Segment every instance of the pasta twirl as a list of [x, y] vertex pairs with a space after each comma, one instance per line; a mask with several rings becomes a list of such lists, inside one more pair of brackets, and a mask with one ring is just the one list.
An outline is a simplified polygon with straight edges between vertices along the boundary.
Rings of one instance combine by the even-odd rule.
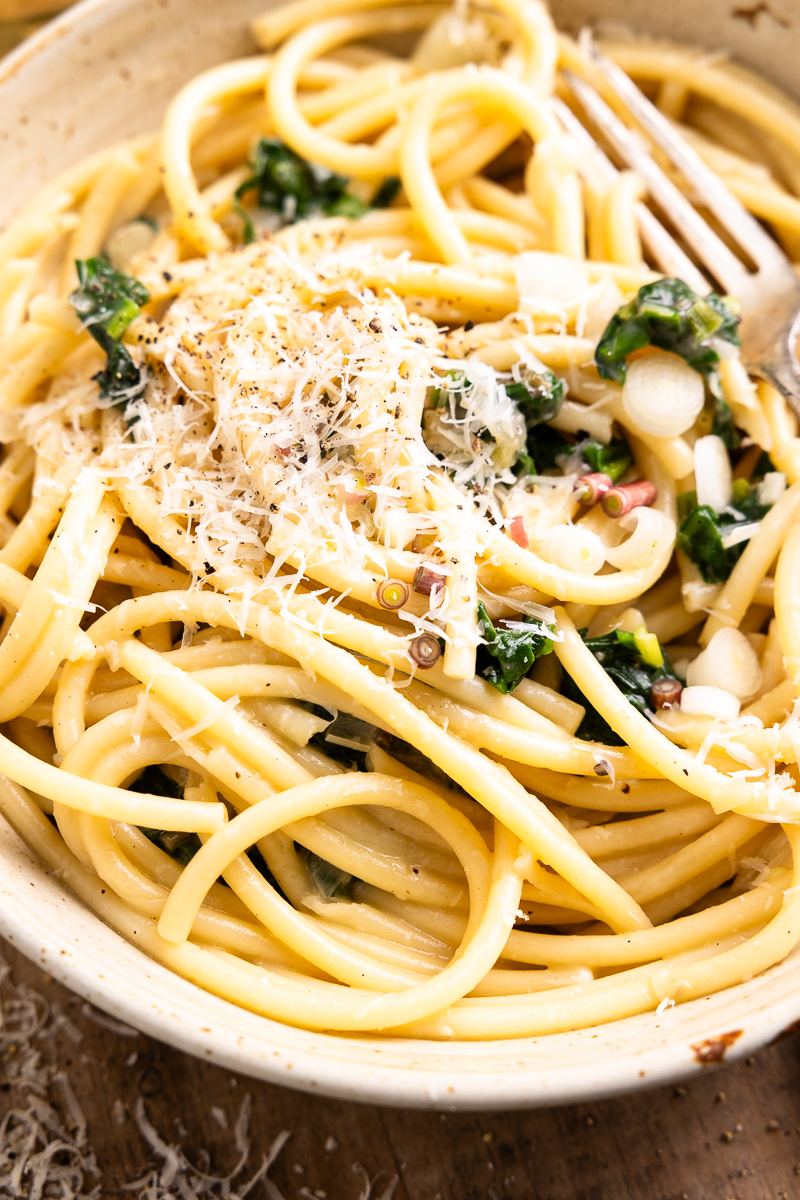
[[[562, 67], [584, 70], [579, 47], [557, 33], [539, 0], [493, 0], [469, 7], [381, 0], [292, 0], [253, 23], [260, 53], [200, 74], [173, 98], [159, 134], [101, 151], [47, 186], [0, 237], [0, 605], [0, 811], [69, 887], [124, 936], [205, 988], [271, 1017], [317, 1029], [442, 1038], [522, 1037], [609, 1021], [732, 985], [780, 961], [797, 941], [798, 509], [797, 422], [776, 392], [750, 381], [739, 359], [735, 297], [696, 295], [646, 262], [633, 219], [643, 188], [630, 172], [607, 185], [561, 126], [551, 103]], [[635, 41], [610, 48], [736, 192], [790, 248], [797, 233], [798, 111], [753, 78], [684, 48]], [[389, 32], [415, 47], [402, 58], [369, 39]], [[769, 162], [742, 158], [745, 142], [755, 154], [769, 134]]]

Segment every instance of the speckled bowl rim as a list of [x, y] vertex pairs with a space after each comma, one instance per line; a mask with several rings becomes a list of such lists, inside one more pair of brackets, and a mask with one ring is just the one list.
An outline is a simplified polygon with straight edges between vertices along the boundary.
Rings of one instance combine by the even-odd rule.
[[[169, 971], [128, 943], [81, 904], [40, 862], [4, 819], [0, 818], [0, 933], [50, 975], [110, 1015], [163, 1042], [238, 1073], [312, 1093], [356, 1101], [455, 1111], [524, 1108], [593, 1100], [684, 1079], [723, 1061], [737, 1060], [793, 1031], [800, 1018], [800, 954], [795, 954], [757, 978], [714, 995], [679, 1006], [572, 1033], [485, 1043], [452, 1043], [315, 1033], [278, 1023], [230, 1004]], [[0, 63], [0, 86], [90, 19], [130, 4], [133, 0], [82, 0]]]

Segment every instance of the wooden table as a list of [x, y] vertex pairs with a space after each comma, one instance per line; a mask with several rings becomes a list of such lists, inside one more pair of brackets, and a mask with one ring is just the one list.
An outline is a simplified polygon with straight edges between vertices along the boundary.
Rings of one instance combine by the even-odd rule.
[[[194, 1059], [133, 1031], [111, 1032], [100, 1015], [4, 943], [14, 982], [26, 984], [48, 998], [57, 1036], [41, 1043], [59, 1067], [67, 1071], [76, 1097], [88, 1120], [88, 1136], [103, 1174], [101, 1198], [131, 1196], [121, 1185], [143, 1176], [157, 1162], [132, 1118], [138, 1098], [143, 1097], [147, 1115], [166, 1141], [178, 1143], [193, 1161], [204, 1146], [215, 1170], [227, 1171], [235, 1160], [232, 1127], [245, 1094], [252, 1096], [251, 1137], [253, 1170], [282, 1129], [292, 1133], [269, 1174], [284, 1200], [356, 1200], [364, 1197], [366, 1174], [375, 1181], [370, 1200], [380, 1200], [393, 1174], [400, 1176], [393, 1200], [773, 1200], [800, 1198], [800, 1039], [790, 1039], [745, 1062], [710, 1071], [684, 1088], [669, 1087], [596, 1104], [520, 1112], [454, 1115], [376, 1107], [312, 1097], [241, 1077]], [[10, 1066], [19, 1049], [0, 1062], [0, 1114], [24, 1101], [25, 1089], [8, 1085]], [[265, 1195], [260, 1183], [250, 1194], [251, 1200]], [[58, 1108], [61, 1095], [54, 1084], [52, 1100]]]

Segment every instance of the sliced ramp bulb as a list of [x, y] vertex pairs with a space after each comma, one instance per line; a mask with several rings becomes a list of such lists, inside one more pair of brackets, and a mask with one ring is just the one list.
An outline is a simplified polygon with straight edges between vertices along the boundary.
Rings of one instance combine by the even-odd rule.
[[413, 579], [413, 590], [417, 593], [428, 596], [433, 595], [444, 587], [444, 573], [440, 568], [427, 564], [422, 564], [416, 569]]
[[679, 680], [670, 678], [662, 678], [654, 682], [651, 687], [651, 702], [654, 709], [668, 709], [679, 705], [683, 688]]
[[606, 560], [619, 570], [630, 570], [648, 566], [673, 546], [676, 534], [675, 522], [659, 510], [641, 506], [635, 508], [620, 519], [620, 527], [632, 535], [618, 546], [606, 548]]
[[716, 632], [703, 652], [694, 659], [687, 669], [687, 684], [691, 687], [697, 685], [714, 687], [726, 691], [743, 703], [749, 702], [761, 688], [762, 673], [758, 657], [748, 638], [737, 628], [725, 628]]
[[415, 664], [422, 669], [429, 669], [437, 663], [441, 655], [441, 650], [438, 639], [431, 634], [422, 634], [411, 640], [409, 647], [409, 655]]
[[616, 519], [624, 516], [638, 507], [644, 507], [651, 506], [657, 498], [657, 489], [651, 481], [644, 479], [627, 484], [620, 484], [608, 490], [602, 498], [601, 505], [604, 513], [608, 516]]
[[573, 484], [573, 495], [581, 506], [591, 506], [598, 502], [613, 487], [613, 482], [607, 474], [600, 472], [594, 472], [581, 477]]
[[697, 439], [694, 448], [694, 464], [697, 499], [697, 504], [710, 506], [716, 513], [722, 512], [732, 501], [733, 492], [732, 471], [727, 449], [721, 439], [715, 435], [708, 435]]
[[740, 710], [740, 701], [729, 692], [714, 686], [697, 685], [684, 688], [680, 698], [680, 710], [684, 715], [708, 717], [719, 720], [732, 720], [738, 717]]
[[541, 541], [541, 549], [543, 557], [552, 564], [567, 570], [585, 574], [596, 574], [604, 564], [606, 557], [606, 548], [598, 535], [579, 525], [563, 525], [552, 528]]
[[400, 579], [389, 578], [381, 581], [378, 585], [376, 591], [376, 598], [379, 605], [383, 608], [390, 610], [400, 610], [408, 600], [410, 593], [408, 585]]
[[628, 365], [625, 383], [622, 390], [622, 403], [627, 416], [643, 432], [665, 438], [676, 437], [690, 429], [701, 413], [705, 400], [705, 386], [702, 377], [690, 367], [679, 356], [665, 352], [658, 352], [633, 361]]

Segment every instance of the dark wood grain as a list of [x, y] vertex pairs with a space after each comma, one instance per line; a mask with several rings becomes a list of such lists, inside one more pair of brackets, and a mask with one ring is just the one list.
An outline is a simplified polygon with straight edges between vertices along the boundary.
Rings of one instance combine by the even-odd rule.
[[[57, 1042], [58, 1063], [68, 1068], [73, 1088], [89, 1120], [89, 1136], [104, 1174], [103, 1197], [130, 1196], [121, 1187], [155, 1164], [130, 1115], [138, 1095], [144, 1097], [148, 1115], [167, 1141], [180, 1142], [190, 1159], [207, 1147], [214, 1167], [227, 1171], [235, 1158], [231, 1131], [222, 1129], [210, 1109], [222, 1108], [232, 1126], [245, 1092], [253, 1099], [251, 1127], [255, 1161], [283, 1128], [293, 1133], [270, 1175], [288, 1200], [324, 1191], [327, 1200], [356, 1200], [363, 1186], [363, 1173], [396, 1172], [401, 1177], [394, 1200], [681, 1200], [789, 1200], [800, 1196], [800, 1040], [793, 1037], [745, 1062], [708, 1072], [683, 1089], [670, 1087], [602, 1103], [523, 1112], [452, 1115], [375, 1107], [320, 1099], [230, 1074], [146, 1037], [119, 1037], [95, 1022], [90, 1009], [9, 946], [3, 948], [15, 977], [61, 1005], [83, 1035], [80, 1043], [62, 1033]], [[10, 1104], [9, 1092], [0, 1090], [0, 1110]], [[113, 1107], [120, 1098], [126, 1105], [126, 1119]]]

